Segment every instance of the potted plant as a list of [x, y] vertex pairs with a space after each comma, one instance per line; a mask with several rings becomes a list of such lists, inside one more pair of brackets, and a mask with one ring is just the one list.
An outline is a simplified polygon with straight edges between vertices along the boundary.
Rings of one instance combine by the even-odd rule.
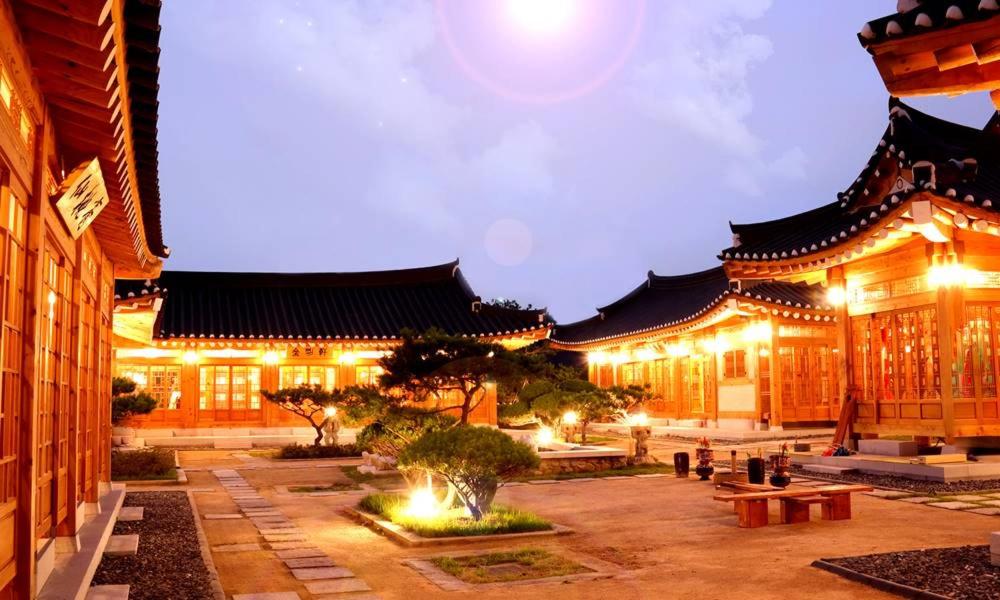
[[748, 482], [754, 484], [764, 484], [766, 472], [766, 464], [762, 454], [763, 450], [758, 448], [757, 452], [757, 456], [752, 456], [748, 451], [747, 455], [748, 459]]
[[130, 379], [122, 377], [115, 377], [112, 382], [112, 412], [111, 417], [112, 423], [120, 434], [121, 444], [127, 446], [133, 445], [135, 440], [135, 429], [122, 425], [129, 417], [148, 414], [156, 408], [158, 404], [155, 398], [143, 391], [136, 392], [136, 383]]
[[790, 484], [791, 478], [788, 474], [790, 466], [789, 446], [786, 441], [780, 445], [778, 454], [771, 455], [770, 458], [772, 472], [769, 481], [772, 486], [782, 488], [786, 487]]
[[711, 441], [706, 435], [697, 440], [698, 445], [696, 451], [698, 464], [695, 470], [701, 481], [708, 481], [714, 472], [714, 468], [712, 464], [714, 460], [714, 452], [711, 447]]

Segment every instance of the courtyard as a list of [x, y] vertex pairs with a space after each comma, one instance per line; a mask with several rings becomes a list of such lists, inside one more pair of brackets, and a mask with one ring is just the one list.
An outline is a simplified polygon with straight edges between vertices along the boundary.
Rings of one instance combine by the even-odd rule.
[[[779, 525], [776, 503], [772, 505], [768, 528], [739, 529], [730, 503], [713, 501], [714, 484], [668, 474], [507, 484], [500, 492], [497, 501], [523, 508], [573, 530], [571, 534], [531, 539], [405, 547], [354, 521], [345, 511], [355, 506], [366, 490], [293, 492], [354, 481], [343, 473], [360, 462], [352, 459], [281, 461], [241, 451], [183, 450], [178, 453], [188, 479], [187, 485], [150, 488], [130, 486], [129, 493], [141, 498], [144, 489], [167, 489], [192, 495], [224, 597], [272, 598], [253, 594], [294, 592], [301, 598], [446, 598], [473, 591], [482, 598], [503, 598], [515, 593], [522, 598], [548, 598], [554, 593], [567, 598], [644, 597], [763, 598], [811, 597], [820, 589], [824, 598], [891, 598], [888, 594], [811, 566], [816, 559], [866, 555], [933, 547], [982, 546], [999, 517], [953, 511], [871, 495], [856, 495], [853, 519], [845, 521], [814, 520], [798, 525]], [[436, 583], [409, 564], [411, 560], [486, 552], [506, 552], [535, 549], [587, 566], [588, 578], [560, 577], [539, 584], [523, 579], [516, 587], [493, 585], [453, 588]], [[265, 512], [292, 533], [285, 537], [264, 537], [278, 531], [243, 515], [225, 478], [232, 472], [247, 483], [248, 495], [258, 495], [269, 505]], [[357, 589], [332, 595], [312, 579], [298, 579], [281, 556], [305, 556], [303, 564], [327, 564], [350, 573], [337, 572], [334, 582], [358, 582]], [[693, 449], [688, 441], [653, 441], [653, 454], [664, 460], [675, 451]], [[816, 484], [813, 480], [796, 477], [789, 489]], [[133, 587], [130, 598], [143, 598], [143, 589]]]

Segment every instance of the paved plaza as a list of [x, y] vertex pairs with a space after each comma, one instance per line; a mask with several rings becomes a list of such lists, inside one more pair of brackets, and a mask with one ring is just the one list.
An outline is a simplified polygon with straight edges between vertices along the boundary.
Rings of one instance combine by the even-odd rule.
[[[760, 529], [739, 529], [731, 504], [713, 501], [713, 484], [668, 476], [567, 481], [546, 485], [517, 485], [501, 490], [498, 501], [535, 512], [553, 522], [573, 528], [574, 534], [552, 538], [406, 549], [354, 522], [343, 513], [361, 497], [356, 491], [318, 496], [287, 492], [290, 486], [343, 480], [335, 461], [294, 461], [286, 463], [223, 451], [181, 452], [212, 555], [225, 595], [294, 592], [301, 598], [448, 598], [463, 593], [445, 591], [405, 561], [474, 550], [545, 549], [552, 553], [587, 558], [608, 566], [606, 577], [561, 584], [518, 585], [518, 598], [550, 598], [554, 592], [565, 598], [650, 597], [749, 598], [811, 597], [821, 589], [825, 598], [888, 598], [893, 597], [810, 566], [815, 559], [934, 547], [986, 544], [994, 518], [984, 514], [943, 510], [879, 495], [857, 495], [852, 520], [836, 522], [818, 520], [794, 526], [778, 526], [777, 505], [771, 506], [771, 526]], [[677, 449], [690, 449], [686, 442], [656, 440], [653, 452], [664, 459]], [[485, 588], [474, 592], [482, 598], [509, 598], [510, 590]]]

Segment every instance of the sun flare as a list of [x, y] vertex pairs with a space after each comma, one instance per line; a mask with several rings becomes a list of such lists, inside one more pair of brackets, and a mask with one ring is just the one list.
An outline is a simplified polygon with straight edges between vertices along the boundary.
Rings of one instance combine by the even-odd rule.
[[577, 13], [577, 0], [508, 0], [507, 7], [509, 16], [520, 29], [538, 35], [550, 35], [567, 29], [574, 19]]

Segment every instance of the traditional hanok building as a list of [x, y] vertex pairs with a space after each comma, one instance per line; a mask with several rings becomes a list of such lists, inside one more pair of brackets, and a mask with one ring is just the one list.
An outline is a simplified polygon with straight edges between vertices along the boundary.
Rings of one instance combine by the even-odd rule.
[[821, 286], [780, 282], [732, 281], [721, 266], [702, 272], [676, 276], [660, 276], [650, 272], [644, 282], [626, 296], [598, 310], [598, 314], [586, 320], [557, 327], [552, 336], [556, 348], [587, 353], [590, 380], [600, 385], [648, 385], [653, 396], [645, 411], [660, 423], [682, 426], [713, 427], [736, 430], [811, 426], [836, 421], [839, 409], [838, 371], [836, 367], [836, 330], [833, 324], [834, 311], [826, 304], [826, 292]]
[[0, 319], [0, 599], [79, 596], [93, 570], [86, 568], [107, 536], [124, 493], [109, 486], [113, 286], [116, 277], [155, 277], [167, 252], [161, 239], [157, 163], [158, 0], [78, 0], [70, 3], [41, 0], [0, 0]]
[[[399, 343], [402, 329], [422, 332], [430, 328], [519, 347], [547, 337], [552, 323], [544, 310], [511, 310], [484, 303], [473, 292], [455, 262], [430, 267], [374, 272], [291, 274], [255, 273], [163, 272], [159, 278], [144, 284], [119, 282], [116, 304], [116, 373], [132, 379], [160, 400], [160, 407], [149, 416], [135, 419], [147, 442], [168, 443], [164, 436], [211, 443], [204, 431], [213, 431], [218, 436], [254, 436], [264, 443], [281, 435], [275, 428], [303, 427], [302, 419], [262, 399], [259, 391], [308, 384], [332, 388], [358, 384], [376, 384], [381, 371], [377, 360]], [[491, 389], [472, 417], [477, 422], [496, 424], [496, 391]]]
[[897, 97], [944, 94], [951, 95], [980, 91], [990, 92], [996, 108], [1000, 109], [1000, 4], [995, 0], [899, 0], [897, 13], [866, 23], [859, 34], [860, 41], [872, 56], [890, 94]]
[[1000, 308], [1000, 198], [1000, 116], [994, 115], [982, 130], [939, 120], [893, 99], [889, 102], [889, 124], [860, 174], [835, 202], [811, 211], [767, 223], [732, 226], [736, 243], [721, 254], [728, 276], [745, 281], [755, 279], [826, 284], [837, 306], [840, 379], [853, 390], [858, 403], [853, 421], [855, 432], [867, 435], [908, 435], [956, 440], [984, 436], [1000, 436], [1000, 393], [997, 386]]

